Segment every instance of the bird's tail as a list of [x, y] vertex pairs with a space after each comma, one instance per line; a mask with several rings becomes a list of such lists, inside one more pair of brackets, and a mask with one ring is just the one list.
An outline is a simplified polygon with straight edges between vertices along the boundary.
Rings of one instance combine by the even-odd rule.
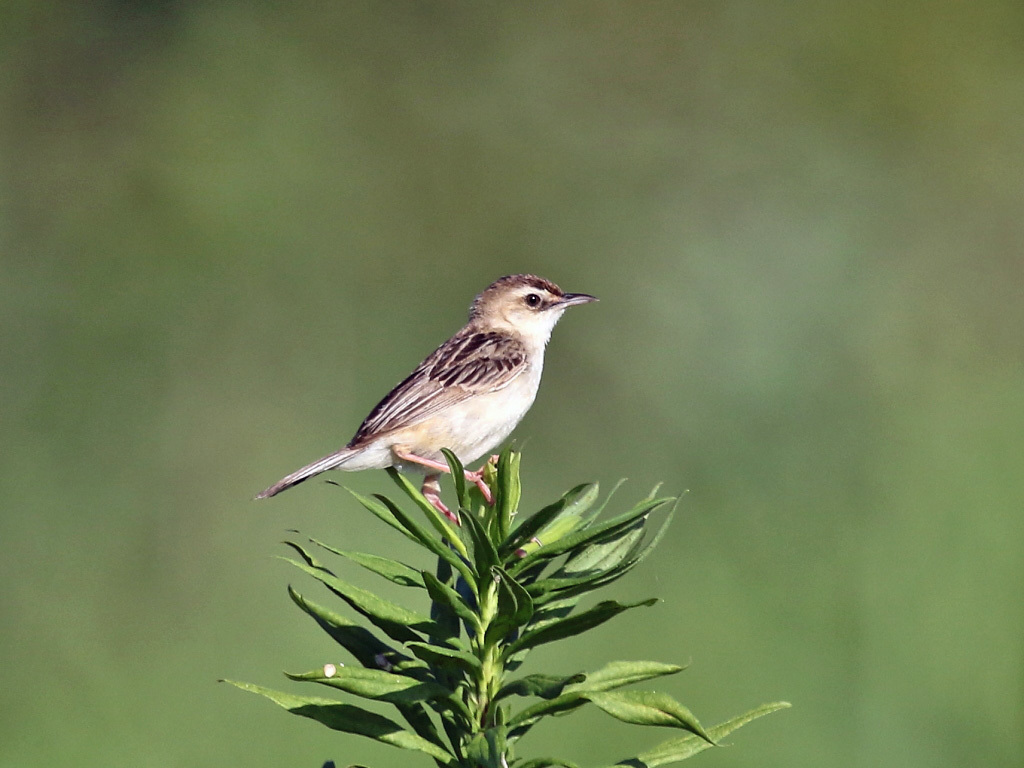
[[337, 451], [295, 471], [268, 488], [256, 495], [255, 499], [262, 499], [271, 497], [289, 488], [325, 471], [336, 468], [343, 464], [353, 455], [354, 451], [349, 448], [343, 448]]

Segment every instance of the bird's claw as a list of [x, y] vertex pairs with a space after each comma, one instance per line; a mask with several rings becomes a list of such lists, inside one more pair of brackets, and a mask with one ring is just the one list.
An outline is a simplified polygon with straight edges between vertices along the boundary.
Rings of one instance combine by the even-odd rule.
[[483, 477], [483, 469], [476, 471], [465, 470], [465, 475], [466, 479], [475, 484], [480, 491], [488, 505], [493, 505], [493, 495], [489, 487]]
[[425, 478], [421, 491], [425, 499], [457, 526], [461, 526], [461, 522], [457, 514], [452, 512], [443, 502], [440, 495], [440, 486], [437, 474]]

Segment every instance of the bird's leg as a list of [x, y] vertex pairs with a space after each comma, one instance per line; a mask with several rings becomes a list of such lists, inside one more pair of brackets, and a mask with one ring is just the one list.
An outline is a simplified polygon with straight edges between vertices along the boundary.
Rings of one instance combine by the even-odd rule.
[[[401, 447], [396, 446], [391, 449], [395, 457], [406, 462], [413, 463], [441, 472], [450, 473], [450, 469], [446, 463], [419, 456]], [[478, 471], [464, 470], [465, 478], [477, 486], [488, 504], [493, 504], [493, 496], [482, 476], [482, 470]]]
[[481, 492], [488, 505], [493, 505], [493, 496], [489, 488], [483, 478], [483, 472], [488, 464], [492, 464], [496, 467], [500, 457], [498, 454], [492, 454], [488, 460], [483, 464], [479, 470], [473, 471], [465, 471], [466, 478], [475, 484]]
[[439, 474], [430, 474], [425, 477], [421, 490], [425, 498], [437, 509], [457, 525], [461, 525], [458, 515], [452, 512], [441, 500], [440, 493]]
[[473, 471], [466, 470], [465, 475], [466, 479], [474, 483], [480, 491], [488, 505], [493, 505], [493, 496], [487, 484], [483, 479], [483, 467], [481, 470]]

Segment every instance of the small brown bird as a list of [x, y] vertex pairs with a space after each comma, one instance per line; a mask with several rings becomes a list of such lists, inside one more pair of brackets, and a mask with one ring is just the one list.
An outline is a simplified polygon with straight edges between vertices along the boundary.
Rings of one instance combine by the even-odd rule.
[[[556, 285], [535, 275], [513, 275], [499, 278], [476, 297], [471, 306], [468, 323], [432, 353], [370, 412], [350, 442], [343, 448], [295, 471], [256, 496], [265, 499], [328, 469], [357, 470], [392, 467], [426, 473], [422, 491], [439, 510], [456, 519], [440, 500], [439, 473], [449, 471], [440, 449], [448, 448], [466, 465], [502, 443], [532, 406], [540, 383], [544, 354], [552, 329], [568, 306], [597, 301], [592, 295], [565, 293]], [[490, 493], [479, 472], [465, 472], [490, 502]]]

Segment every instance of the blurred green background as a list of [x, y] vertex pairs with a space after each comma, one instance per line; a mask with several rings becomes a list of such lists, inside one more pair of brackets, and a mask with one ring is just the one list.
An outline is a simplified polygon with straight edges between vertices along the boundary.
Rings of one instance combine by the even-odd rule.
[[[592, 641], [537, 653], [534, 668], [570, 672], [619, 657], [693, 662], [688, 671], [661, 684], [711, 724], [765, 701], [788, 698], [796, 707], [747, 727], [696, 766], [1018, 766], [1024, 763], [1024, 256], [1024, 6], [1017, 2], [797, 3], [425, 3], [6, 2], [0, 11], [0, 499], [0, 766], [213, 766], [426, 765], [418, 757], [330, 731], [214, 681], [226, 676], [288, 688], [280, 673], [345, 659], [285, 595], [289, 581], [321, 598], [314, 586], [273, 557], [290, 527], [357, 550], [401, 547], [338, 489], [318, 481], [257, 505], [251, 495], [289, 471], [345, 443], [373, 403], [462, 322], [472, 296], [498, 275], [530, 270], [603, 301], [568, 313], [553, 337], [540, 398], [515, 435], [524, 452], [525, 504], [535, 508], [581, 480], [631, 478], [619, 500], [628, 504], [658, 481], [688, 494], [665, 543], [609, 597], [665, 597], [665, 603], [603, 627]], [[663, 737], [591, 712], [539, 728], [522, 750], [597, 765], [631, 754]], [[391, 491], [383, 472], [337, 476], [361, 492]]]

